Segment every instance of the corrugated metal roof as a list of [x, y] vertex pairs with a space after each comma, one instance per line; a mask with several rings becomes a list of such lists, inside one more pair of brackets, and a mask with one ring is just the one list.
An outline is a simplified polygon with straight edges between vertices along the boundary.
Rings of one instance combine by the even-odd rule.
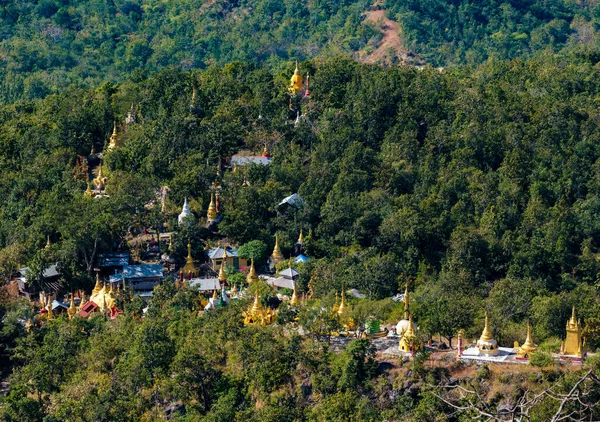
[[266, 165], [270, 164], [271, 160], [272, 159], [260, 156], [249, 156], [233, 155], [230, 162], [230, 165], [244, 166], [252, 164], [257, 164]]
[[123, 271], [118, 274], [110, 276], [110, 282], [114, 282], [119, 281], [123, 279], [123, 277], [128, 280], [130, 279], [143, 278], [148, 278], [157, 277], [162, 278], [162, 264], [143, 264], [139, 265], [130, 265], [123, 267]]
[[188, 281], [189, 286], [196, 288], [200, 291], [211, 291], [215, 289], [221, 289], [221, 286], [219, 282], [218, 278], [210, 278], [206, 279], [198, 278], [194, 278]]
[[290, 279], [299, 275], [299, 272], [292, 268], [288, 268], [278, 273], [285, 278], [289, 278]]
[[294, 262], [297, 263], [302, 263], [306, 262], [310, 260], [310, 258], [302, 254], [301, 254], [294, 258]]
[[122, 267], [127, 266], [129, 262], [129, 256], [130, 256], [129, 252], [120, 252], [118, 253], [110, 253], [100, 254], [98, 258], [98, 266], [101, 267], [121, 266]]
[[[50, 278], [55, 277], [60, 275], [59, 270], [58, 272], [57, 264], [53, 264], [46, 268], [43, 272], [43, 277], [46, 278]], [[27, 283], [27, 274], [30, 270], [30, 267], [20, 268], [19, 272], [22, 276], [23, 281]]]
[[279, 288], [284, 288], [293, 289], [293, 279], [281, 277], [275, 278], [272, 277], [268, 279], [267, 278], [266, 283]]
[[[222, 247], [216, 247], [218, 248], [213, 248], [206, 251], [207, 256], [211, 259], [222, 259], [224, 256], [224, 248]], [[234, 249], [227, 247], [227, 256], [230, 257], [238, 257], [237, 250], [238, 249]]]

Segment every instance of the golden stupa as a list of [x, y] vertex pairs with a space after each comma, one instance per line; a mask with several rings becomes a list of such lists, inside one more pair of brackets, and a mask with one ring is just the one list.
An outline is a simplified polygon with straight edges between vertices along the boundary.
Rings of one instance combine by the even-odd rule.
[[528, 320], [527, 329], [527, 334], [526, 339], [522, 346], [517, 349], [517, 357], [524, 359], [529, 359], [530, 355], [538, 349], [538, 346], [534, 344], [531, 338], [531, 326]]
[[114, 125], [112, 135], [111, 133], [109, 144], [107, 150], [110, 151], [118, 148], [122, 146], [122, 142], [118, 134], [117, 129], [117, 123], [118, 122], [114, 121]]
[[486, 311], [485, 318], [485, 323], [481, 338], [477, 341], [476, 346], [479, 350], [480, 354], [489, 355], [497, 355], [499, 352], [498, 346], [496, 341], [493, 337], [490, 329], [489, 328], [489, 324], [488, 315]]
[[222, 262], [220, 268], [219, 272], [218, 277], [219, 282], [221, 285], [226, 282], [227, 278], [225, 270], [225, 266], [227, 261], [227, 253], [225, 247], [224, 250], [224, 254]]
[[299, 302], [298, 297], [296, 283], [297, 282], [293, 281], [293, 292], [292, 296], [290, 300], [290, 305], [295, 306], [297, 306]]
[[411, 353], [423, 349], [423, 345], [420, 339], [417, 337], [413, 328], [412, 316], [409, 315], [407, 329], [401, 337], [399, 345], [399, 349], [404, 352]]
[[279, 246], [278, 241], [278, 236], [276, 233], [276, 241], [273, 252], [271, 256], [271, 261], [273, 264], [277, 264], [283, 260], [283, 255]]
[[105, 189], [107, 182], [107, 177], [104, 177], [102, 171], [102, 163], [101, 165], [100, 163], [97, 177], [92, 180], [93, 185], [95, 186], [96, 190], [101, 191]]
[[187, 246], [188, 250], [188, 254], [186, 258], [186, 263], [182, 269], [184, 276], [188, 276], [188, 274], [192, 273], [192, 276], [197, 276], [198, 272], [198, 270], [195, 266], [193, 259], [191, 255], [191, 244], [189, 241]]
[[290, 93], [294, 94], [298, 94], [303, 88], [303, 79], [300, 73], [299, 68], [298, 60], [296, 60], [296, 67], [293, 76], [292, 76], [290, 81], [290, 85], [288, 89]]
[[252, 307], [247, 311], [243, 312], [244, 320], [245, 325], [251, 324], [262, 325], [267, 325], [273, 322], [275, 318], [276, 312], [268, 308], [263, 308], [260, 303], [258, 291], [257, 288], [255, 295], [254, 301]]
[[115, 301], [112, 292], [103, 285], [100, 290], [96, 293], [92, 292], [92, 294], [90, 297], [90, 301], [95, 303], [100, 309], [103, 312], [107, 311], [111, 309], [115, 306]]
[[215, 222], [217, 218], [217, 214], [215, 202], [214, 194], [211, 193], [211, 198], [208, 209], [207, 214], [207, 222], [210, 223]]
[[251, 264], [249, 272], [246, 277], [246, 281], [250, 284], [259, 280], [259, 278], [256, 272], [254, 263], [254, 259], [252, 259], [251, 262]]
[[70, 320], [71, 319], [72, 319], [75, 314], [77, 313], [77, 309], [75, 306], [74, 298], [74, 294], [71, 295], [70, 305], [67, 311]]

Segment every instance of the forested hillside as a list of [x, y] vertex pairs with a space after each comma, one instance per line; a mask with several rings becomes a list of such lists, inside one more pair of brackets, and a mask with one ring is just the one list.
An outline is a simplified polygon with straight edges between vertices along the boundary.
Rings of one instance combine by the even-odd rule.
[[[260, 152], [266, 142], [274, 159], [269, 167], [253, 166], [245, 172], [225, 172], [221, 205], [224, 217], [218, 231], [237, 244], [260, 239], [272, 248], [276, 231], [287, 257], [301, 229], [310, 234], [306, 242], [307, 253], [315, 259], [301, 283], [304, 290], [311, 275], [319, 296], [340, 288], [342, 280], [378, 299], [392, 295], [406, 282], [432, 287], [423, 291], [430, 299], [462, 302], [467, 324], [480, 316], [481, 302], [491, 294], [508, 295], [502, 301], [528, 298], [517, 311], [507, 307], [506, 328], [532, 317], [546, 336], [558, 336], [571, 304], [587, 297], [583, 317], [597, 316], [599, 301], [595, 288], [598, 281], [600, 237], [599, 210], [600, 151], [597, 103], [600, 81], [598, 70], [592, 64], [549, 58], [528, 61], [489, 62], [470, 74], [459, 69], [444, 71], [360, 65], [346, 58], [301, 64], [314, 75], [311, 99], [302, 104], [303, 118], [295, 128], [284, 78], [251, 65], [236, 63], [199, 72], [163, 71], [144, 80], [86, 90], [73, 89], [33, 102], [21, 102], [1, 108], [0, 190], [0, 262], [5, 276], [19, 264], [27, 264], [38, 271], [50, 262], [59, 261], [68, 287], [91, 287], [90, 256], [120, 246], [130, 226], [153, 226], [161, 216], [156, 206], [150, 213], [139, 213], [162, 184], [170, 187], [167, 219], [177, 216], [185, 195], [197, 216], [205, 216], [218, 162], [245, 147]], [[133, 102], [139, 120], [123, 129], [124, 147], [105, 155], [109, 199], [91, 201], [83, 196], [86, 183], [73, 177], [76, 156], [103, 149], [115, 119], [121, 121]], [[306, 201], [301, 211], [281, 214], [275, 208], [281, 199], [297, 191]], [[199, 225], [192, 239], [208, 239], [208, 233]], [[186, 255], [183, 239], [176, 246], [181, 258]], [[197, 89], [196, 103], [190, 112], [193, 86]], [[194, 244], [195, 254], [199, 254], [203, 244]], [[43, 248], [49, 235], [53, 246]], [[245, 176], [251, 186], [241, 187]]]
[[336, 56], [342, 53], [365, 59], [378, 48], [384, 30], [390, 30], [383, 23], [366, 19], [368, 9], [383, 9], [387, 17], [398, 23], [401, 42], [406, 43], [402, 51], [393, 51], [389, 62], [420, 63], [412, 54], [435, 66], [464, 63], [477, 64], [491, 57], [502, 58], [526, 57], [541, 51], [568, 48], [596, 56], [597, 44], [598, 7], [592, 2], [572, 2], [563, 0], [494, 2], [424, 0], [372, 2], [363, 0], [328, 1], [274, 1], [270, 0], [210, 1], [164, 1], [30, 0], [19, 2], [7, 2], [0, 6], [0, 101], [10, 102], [20, 98], [40, 98], [69, 86], [93, 87], [104, 81], [121, 81], [128, 77], [139, 80], [146, 71], [155, 71], [170, 65], [181, 69], [204, 68], [213, 63], [223, 64], [236, 60], [251, 62], [279, 70], [286, 60]]

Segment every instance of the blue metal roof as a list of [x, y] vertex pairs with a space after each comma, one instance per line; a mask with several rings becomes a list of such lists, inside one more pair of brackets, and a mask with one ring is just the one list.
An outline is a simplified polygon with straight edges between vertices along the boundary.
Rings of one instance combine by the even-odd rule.
[[122, 267], [127, 266], [129, 262], [129, 252], [120, 252], [118, 253], [110, 253], [100, 254], [98, 258], [98, 266], [101, 267], [121, 266]]
[[124, 278], [128, 280], [132, 279], [141, 278], [148, 278], [157, 277], [162, 278], [162, 264], [142, 264], [140, 265], [131, 265], [123, 267], [123, 271], [121, 273], [110, 276], [110, 282], [120, 281]]
[[306, 256], [302, 254], [301, 254], [294, 258], [294, 262], [297, 263], [303, 263], [308, 261], [311, 259]]

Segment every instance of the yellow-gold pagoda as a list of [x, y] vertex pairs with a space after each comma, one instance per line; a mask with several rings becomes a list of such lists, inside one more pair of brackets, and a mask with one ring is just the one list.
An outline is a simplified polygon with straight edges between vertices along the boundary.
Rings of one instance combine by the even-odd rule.
[[572, 310], [572, 314], [566, 325], [566, 338], [562, 347], [561, 354], [581, 358], [585, 353], [583, 339], [582, 341], [581, 325], [580, 321], [576, 317], [575, 308], [573, 305]]
[[186, 258], [186, 263], [182, 269], [184, 276], [188, 276], [190, 274], [195, 277], [197, 276], [198, 272], [198, 270], [195, 265], [193, 259], [191, 255], [191, 244], [189, 241], [187, 246], [188, 250], [188, 254]]
[[529, 359], [531, 354], [537, 350], [538, 346], [533, 343], [531, 336], [531, 326], [528, 320], [527, 329], [527, 334], [525, 342], [517, 349], [517, 357], [521, 359]]
[[496, 356], [499, 352], [498, 346], [496, 341], [493, 337], [490, 329], [489, 328], [489, 324], [488, 315], [486, 311], [485, 318], [485, 323], [483, 331], [479, 340], [477, 341], [476, 346], [479, 350], [479, 354], [490, 356]]
[[270, 259], [271, 261], [274, 265], [282, 261], [283, 259], [283, 255], [279, 246], [278, 241], [278, 236], [276, 233], [276, 240], [273, 252]]
[[400, 340], [399, 345], [399, 349], [404, 352], [409, 353], [413, 353], [423, 349], [423, 344], [419, 337], [418, 337], [413, 329], [412, 316], [409, 315], [407, 329], [403, 334]]
[[252, 259], [250, 269], [246, 277], [246, 280], [248, 284], [250, 284], [259, 280], [258, 276], [256, 272], [254, 263], [254, 259]]
[[117, 123], [115, 120], [114, 123], [113, 131], [110, 137], [109, 144], [107, 150], [111, 151], [118, 148], [122, 146], [122, 142], [118, 134], [117, 129]]
[[259, 298], [258, 289], [257, 289], [254, 300], [253, 304], [248, 311], [243, 312], [244, 320], [245, 325], [253, 324], [260, 325], [267, 325], [273, 322], [277, 313], [269, 308], [263, 308], [260, 302]]
[[291, 94], [298, 94], [303, 88], [303, 79], [300, 73], [299, 68], [298, 60], [296, 58], [296, 67], [293, 76], [291, 77], [290, 84], [288, 90]]

